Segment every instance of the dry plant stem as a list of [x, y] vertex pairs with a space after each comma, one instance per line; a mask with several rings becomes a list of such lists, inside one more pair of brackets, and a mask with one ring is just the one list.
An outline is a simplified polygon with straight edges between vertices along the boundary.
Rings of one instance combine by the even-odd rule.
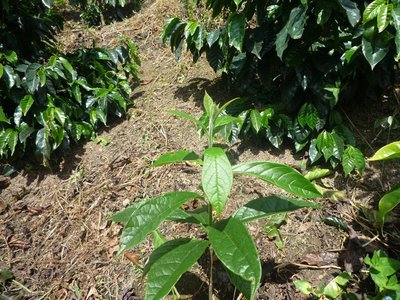
[[209, 276], [209, 300], [213, 300], [213, 251], [210, 245], [209, 250], [210, 260], [209, 269], [210, 267]]

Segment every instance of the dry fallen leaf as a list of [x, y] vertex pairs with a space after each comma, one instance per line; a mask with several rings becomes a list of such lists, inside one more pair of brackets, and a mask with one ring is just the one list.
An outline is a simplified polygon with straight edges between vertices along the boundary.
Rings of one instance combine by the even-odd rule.
[[125, 252], [124, 255], [127, 259], [133, 263], [138, 266], [140, 265], [140, 256], [137, 254], [133, 252]]

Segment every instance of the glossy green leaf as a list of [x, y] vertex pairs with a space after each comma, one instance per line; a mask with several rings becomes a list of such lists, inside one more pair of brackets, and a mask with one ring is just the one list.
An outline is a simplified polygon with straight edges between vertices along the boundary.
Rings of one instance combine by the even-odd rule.
[[64, 125], [65, 124], [66, 116], [63, 110], [57, 107], [54, 110], [54, 114], [56, 119], [60, 122], [61, 125]]
[[178, 163], [187, 161], [191, 161], [202, 165], [202, 161], [198, 155], [192, 151], [184, 150], [178, 150], [178, 151], [167, 153], [162, 155], [154, 162], [152, 164], [153, 167], [161, 166], [169, 164]]
[[372, 70], [380, 61], [382, 61], [384, 57], [388, 54], [390, 48], [376, 44], [374, 44], [365, 38], [363, 38], [362, 41], [362, 49], [364, 56], [370, 64]]
[[37, 152], [44, 158], [47, 159], [50, 159], [51, 147], [48, 140], [48, 134], [46, 130], [46, 128], [41, 128], [41, 129], [37, 131], [35, 143]]
[[311, 295], [309, 294], [313, 293], [313, 289], [311, 283], [305, 280], [296, 280], [295, 282], [294, 280], [295, 287], [302, 293], [306, 295]]
[[357, 23], [358, 23], [361, 18], [360, 11], [358, 8], [356, 3], [350, 0], [338, 0], [339, 3], [346, 12], [348, 19], [350, 23], [354, 28]]
[[387, 193], [380, 199], [379, 204], [379, 215], [382, 221], [383, 224], [384, 222], [385, 216], [392, 211], [395, 207], [399, 205], [400, 201], [400, 188], [396, 188], [398, 189], [392, 190], [393, 191]]
[[218, 214], [221, 214], [225, 206], [227, 199], [232, 187], [233, 178], [232, 167], [224, 151], [220, 148], [212, 147], [214, 148], [209, 148], [204, 151], [204, 163], [202, 173], [202, 187], [209, 201]]
[[347, 145], [343, 155], [342, 162], [343, 169], [345, 173], [346, 176], [352, 172], [353, 170], [357, 170], [361, 175], [364, 171], [365, 167], [365, 160], [364, 156], [360, 150], [350, 145]]
[[240, 118], [227, 115], [219, 115], [215, 121], [215, 125], [214, 123], [215, 128], [227, 125], [228, 124], [236, 122], [237, 123], [242, 124], [242, 120]]
[[345, 288], [348, 282], [351, 278], [351, 274], [347, 272], [342, 273], [336, 277], [326, 285], [323, 291], [323, 294], [328, 297], [334, 299], [338, 298], [345, 290]]
[[319, 134], [317, 138], [317, 148], [323, 153], [325, 160], [326, 161], [327, 161], [333, 156], [335, 143], [334, 139], [331, 133], [330, 133], [325, 130]]
[[[261, 275], [261, 266], [257, 250], [253, 241], [244, 224], [239, 220], [235, 218], [229, 218], [231, 219], [224, 220], [212, 226], [206, 228], [211, 245], [216, 255], [225, 267], [251, 284], [251, 291], [241, 291], [247, 299], [254, 299], [255, 294], [260, 283]], [[237, 286], [240, 290], [243, 286]]]
[[7, 65], [4, 65], [3, 70], [3, 76], [4, 78], [8, 89], [10, 89], [15, 85], [16, 79], [16, 75], [14, 71], [14, 69]]
[[375, 0], [368, 4], [363, 13], [363, 22], [364, 24], [374, 19], [378, 16], [381, 5], [382, 6], [386, 4], [386, 0]]
[[42, 66], [41, 69], [40, 67], [37, 73], [39, 78], [39, 80], [40, 86], [43, 87], [46, 83], [46, 75], [45, 70]]
[[171, 290], [178, 281], [182, 274], [189, 270], [192, 265], [197, 261], [204, 252], [208, 246], [208, 241], [191, 239], [177, 239], [175, 240], [167, 241], [155, 250], [151, 255], [149, 261], [145, 266], [144, 273], [147, 274], [147, 281], [145, 299], [148, 300], [156, 300], [163, 299]]
[[27, 113], [31, 107], [34, 102], [32, 95], [27, 95], [23, 98], [22, 99], [20, 103], [20, 106], [22, 110], [23, 115], [26, 116]]
[[227, 28], [228, 29], [229, 45], [235, 48], [239, 51], [242, 51], [243, 42], [245, 33], [245, 29], [246, 21], [244, 14], [239, 13], [241, 14], [232, 14], [229, 18]]
[[4, 68], [3, 64], [0, 63], [0, 80], [1, 78], [2, 77], [4, 72]]
[[17, 143], [18, 143], [18, 132], [13, 130], [11, 131], [9, 136], [8, 141], [9, 148], [11, 152], [11, 155], [13, 155], [15, 151]]
[[177, 209], [184, 203], [191, 199], [200, 198], [202, 197], [196, 193], [188, 192], [171, 192], [142, 202], [137, 208], [133, 209], [132, 213], [122, 232], [120, 239], [120, 247], [119, 254], [135, 246], [141, 242], [146, 238], [147, 234], [156, 229], [171, 213]]
[[41, 67], [41, 65], [36, 63], [31, 63], [26, 70], [26, 74], [25, 78], [27, 86], [28, 91], [31, 95], [32, 94], [37, 90], [39, 83], [39, 78], [37, 74], [37, 70]]
[[281, 188], [294, 195], [306, 198], [313, 198], [321, 196], [321, 195], [311, 183], [293, 168], [281, 164], [270, 162], [263, 161], [259, 162], [251, 162], [243, 163], [233, 166], [233, 170], [234, 174], [240, 174], [254, 176]]
[[289, 19], [286, 24], [277, 35], [275, 43], [277, 56], [282, 59], [283, 53], [287, 48], [290, 37], [294, 39], [298, 39], [302, 36], [306, 19], [307, 6], [303, 6], [301, 5], [291, 10], [290, 14]]
[[26, 124], [24, 126], [20, 125], [19, 140], [22, 143], [24, 143], [31, 134], [35, 131], [34, 128], [31, 127]]
[[378, 32], [380, 33], [384, 31], [387, 27], [389, 25], [391, 14], [391, 10], [392, 6], [390, 5], [381, 5], [378, 12], [377, 20]]
[[329, 175], [333, 174], [333, 171], [331, 169], [327, 169], [319, 168], [317, 167], [310, 171], [306, 174], [303, 176], [306, 178], [310, 181], [311, 181], [329, 176]]
[[216, 117], [215, 115], [217, 111], [217, 107], [210, 95], [206, 92], [205, 93], [203, 99], [203, 106], [208, 117], [210, 118], [214, 118]]
[[250, 119], [252, 126], [256, 132], [257, 133], [259, 132], [262, 126], [262, 117], [260, 113], [257, 109], [252, 109], [250, 113]]
[[140, 207], [143, 203], [141, 200], [140, 202], [136, 202], [124, 209], [114, 214], [110, 219], [114, 222], [116, 222], [127, 223], [129, 220], [134, 211]]
[[0, 106], [0, 122], [5, 122], [3, 123], [11, 124], [10, 121], [9, 117], [8, 119], [7, 117], [3, 110], [2, 106]]
[[314, 129], [315, 129], [318, 119], [318, 112], [313, 104], [306, 102], [300, 109], [297, 116], [298, 123], [304, 128], [307, 124], [309, 128]]
[[66, 69], [71, 76], [72, 80], [76, 80], [77, 78], [77, 73], [75, 69], [73, 67], [68, 60], [62, 57], [59, 58], [59, 59], [64, 68]]
[[251, 201], [246, 204], [235, 212], [232, 217], [236, 218], [244, 222], [248, 222], [267, 217], [278, 213], [287, 212], [293, 211], [305, 207], [309, 207], [317, 209], [321, 207], [320, 205], [313, 202], [303, 200], [299, 199], [294, 199], [281, 196], [269, 196], [267, 197], [259, 198]]
[[384, 146], [377, 151], [369, 160], [370, 161], [387, 160], [391, 159], [400, 158], [400, 141], [396, 141]]

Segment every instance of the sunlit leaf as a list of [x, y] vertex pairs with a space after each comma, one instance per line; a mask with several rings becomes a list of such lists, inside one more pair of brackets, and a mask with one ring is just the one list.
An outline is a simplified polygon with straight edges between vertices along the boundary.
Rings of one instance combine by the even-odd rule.
[[377, 151], [371, 158], [369, 158], [370, 161], [387, 160], [396, 158], [400, 158], [400, 141], [396, 141], [384, 146]]
[[379, 204], [379, 215], [383, 224], [386, 215], [392, 211], [395, 207], [399, 205], [400, 201], [400, 188], [397, 188], [387, 193], [380, 199]]
[[281, 196], [269, 196], [250, 201], [236, 211], [232, 216], [244, 222], [248, 222], [263, 218], [279, 213], [288, 212], [296, 210], [305, 207], [318, 208], [322, 207], [319, 204], [309, 201], [298, 199], [294, 199]]
[[[196, 193], [186, 192], [171, 192], [142, 202], [139, 206], [132, 209], [130, 217], [123, 230], [120, 239], [120, 247], [119, 254], [135, 246], [144, 240], [149, 233], [157, 228], [171, 213], [177, 209], [184, 203], [191, 199], [200, 198], [202, 197]], [[117, 217], [121, 220], [121, 215]]]
[[[257, 250], [252, 239], [245, 226], [241, 221], [235, 218], [229, 218], [231, 219], [224, 220], [212, 226], [206, 228], [213, 249], [216, 255], [225, 267], [251, 284], [251, 288], [250, 293], [245, 293], [249, 291], [241, 291], [247, 299], [254, 299], [255, 293], [260, 283], [261, 275], [261, 266]], [[237, 286], [237, 288], [243, 288], [242, 284], [241, 286]]]
[[289, 166], [271, 162], [251, 162], [243, 163], [233, 166], [233, 172], [236, 174], [240, 174], [254, 176], [270, 183], [283, 189], [288, 192], [301, 197], [310, 198], [320, 197], [321, 195], [312, 184], [297, 171]]
[[149, 261], [146, 265], [144, 271], [147, 276], [146, 294], [145, 297], [146, 300], [157, 300], [162, 299], [167, 296], [171, 289], [178, 281], [182, 274], [186, 272], [200, 257], [204, 252], [208, 245], [208, 241], [204, 240], [186, 239], [177, 239], [175, 240], [167, 241], [157, 248], [151, 255]]

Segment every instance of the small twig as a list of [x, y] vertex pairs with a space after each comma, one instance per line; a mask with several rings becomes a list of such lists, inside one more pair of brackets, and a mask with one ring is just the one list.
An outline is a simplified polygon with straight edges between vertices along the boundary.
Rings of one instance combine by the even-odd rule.
[[278, 265], [273, 268], [276, 269], [280, 269], [288, 265], [296, 266], [297, 267], [307, 269], [337, 269], [341, 270], [341, 267], [334, 265], [327, 265], [319, 266], [309, 265], [292, 262], [287, 262], [289, 263], [283, 263]]
[[12, 283], [14, 283], [15, 284], [26, 291], [31, 294], [33, 294], [35, 293], [21, 283], [14, 279], [13, 278]]

